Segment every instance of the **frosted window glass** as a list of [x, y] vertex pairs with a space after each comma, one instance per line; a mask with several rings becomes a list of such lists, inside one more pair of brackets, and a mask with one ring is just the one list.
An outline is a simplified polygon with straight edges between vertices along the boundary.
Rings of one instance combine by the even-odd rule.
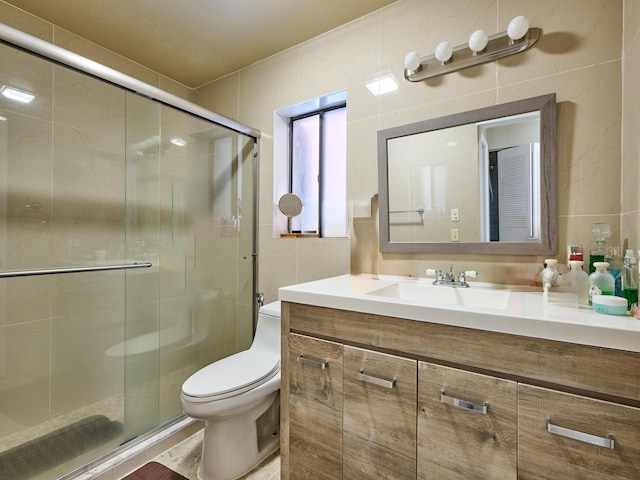
[[326, 112], [323, 117], [323, 140], [322, 151], [323, 155], [322, 198], [321, 216], [322, 220], [322, 235], [326, 237], [341, 237], [346, 236], [347, 225], [346, 186], [346, 108]]
[[291, 227], [294, 232], [317, 233], [322, 237], [345, 237], [348, 232], [346, 198], [346, 107], [312, 113], [307, 116], [293, 119], [291, 125], [291, 140], [290, 191], [301, 198], [303, 206], [301, 214], [292, 219]]
[[292, 192], [298, 195], [302, 199], [303, 208], [300, 215], [292, 219], [292, 227], [293, 231], [312, 232], [317, 233], [319, 229], [318, 217], [319, 209], [319, 183], [320, 163], [319, 159], [320, 131], [320, 118], [318, 114], [310, 117], [300, 119], [293, 122], [291, 181]]

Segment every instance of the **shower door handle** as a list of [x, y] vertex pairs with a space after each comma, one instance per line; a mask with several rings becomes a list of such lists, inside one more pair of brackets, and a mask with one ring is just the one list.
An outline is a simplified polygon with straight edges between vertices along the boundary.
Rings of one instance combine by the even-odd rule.
[[139, 263], [116, 265], [105, 265], [101, 266], [79, 267], [58, 268], [48, 269], [26, 270], [9, 271], [0, 272], [0, 278], [5, 278], [31, 276], [61, 274], [87, 272], [104, 271], [129, 269], [148, 268], [152, 266], [152, 264], [148, 262], [143, 263]]

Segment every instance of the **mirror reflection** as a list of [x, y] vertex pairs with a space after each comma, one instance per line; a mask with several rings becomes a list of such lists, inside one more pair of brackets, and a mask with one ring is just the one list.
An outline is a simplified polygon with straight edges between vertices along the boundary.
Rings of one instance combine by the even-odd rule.
[[381, 251], [411, 252], [432, 251], [459, 253], [511, 253], [532, 254], [551, 253], [555, 248], [555, 203], [555, 95], [548, 95], [390, 129], [379, 132], [380, 218]]

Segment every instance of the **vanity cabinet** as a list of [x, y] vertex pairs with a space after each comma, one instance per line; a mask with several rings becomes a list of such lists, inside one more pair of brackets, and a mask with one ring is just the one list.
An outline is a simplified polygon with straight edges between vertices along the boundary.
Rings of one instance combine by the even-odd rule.
[[[347, 479], [372, 478], [460, 480], [543, 480], [640, 479], [640, 353], [453, 326], [282, 301], [283, 352], [281, 422], [281, 478], [295, 480], [308, 478]], [[303, 363], [313, 357], [328, 361], [324, 368], [315, 368]]]
[[524, 384], [518, 386], [519, 405], [518, 426], [518, 478], [526, 480], [552, 480], [561, 479], [592, 480], [601, 479], [634, 480], [640, 479], [640, 409], [605, 401]]
[[417, 361], [359, 348], [344, 346], [343, 478], [355, 480], [380, 479], [399, 479], [416, 478], [416, 394]]
[[437, 479], [458, 480], [516, 480], [517, 473], [517, 382], [425, 362], [419, 362], [418, 375], [418, 479], [425, 480]]
[[288, 379], [288, 418], [290, 460], [288, 465], [290, 478], [302, 479], [307, 478], [333, 480], [342, 478], [342, 418], [343, 396], [343, 346], [338, 343], [317, 339], [302, 335], [290, 334], [289, 338]]
[[417, 361], [353, 347], [297, 334], [289, 334], [289, 399], [288, 403], [289, 421], [289, 478], [338, 479], [404, 479], [416, 477], [416, 389]]

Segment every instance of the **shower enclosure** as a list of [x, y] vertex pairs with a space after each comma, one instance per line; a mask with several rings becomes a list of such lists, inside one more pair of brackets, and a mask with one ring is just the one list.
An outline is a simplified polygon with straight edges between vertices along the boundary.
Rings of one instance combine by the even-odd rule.
[[256, 218], [256, 166], [259, 133], [185, 101], [10, 28], [0, 24], [0, 228], [0, 479], [58, 478], [181, 415], [179, 396], [183, 381], [200, 367], [250, 346], [255, 318]]

